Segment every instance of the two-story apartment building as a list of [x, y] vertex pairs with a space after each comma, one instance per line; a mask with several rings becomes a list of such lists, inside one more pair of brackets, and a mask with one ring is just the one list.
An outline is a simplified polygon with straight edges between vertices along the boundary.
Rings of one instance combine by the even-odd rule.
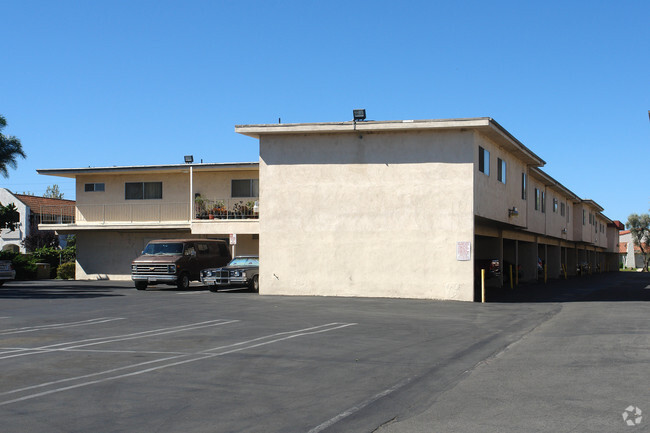
[[[307, 124], [237, 125], [236, 132], [260, 139], [260, 198], [265, 203], [260, 240], [260, 293], [285, 294], [405, 297], [471, 300], [476, 299], [477, 263], [492, 259], [504, 264], [498, 283], [502, 283], [510, 265], [514, 268], [515, 278], [526, 281], [540, 279], [544, 272], [551, 278], [574, 274], [582, 261], [600, 269], [615, 269], [616, 253], [608, 250], [606, 227], [611, 222], [601, 213], [603, 209], [591, 200], [583, 200], [539, 169], [546, 163], [491, 118], [439, 120], [348, 122]], [[591, 216], [583, 226], [581, 216], [583, 211]]]
[[41, 174], [76, 178], [77, 200], [74, 223], [43, 226], [77, 234], [78, 255], [77, 278], [129, 278], [129, 263], [154, 238], [204, 237], [228, 239], [230, 234], [237, 234], [237, 252], [260, 254], [260, 294], [360, 296], [476, 300], [479, 264], [499, 260], [502, 272], [489, 283], [502, 285], [512, 272], [515, 283], [576, 274], [580, 270], [615, 270], [617, 262], [617, 229], [596, 202], [582, 199], [540, 169], [546, 163], [490, 117], [468, 119], [253, 125], [236, 126], [236, 132], [260, 139], [260, 163], [203, 164], [40, 170]]
[[130, 279], [130, 262], [138, 256], [150, 240], [172, 238], [209, 238], [234, 240], [233, 254], [257, 254], [259, 233], [258, 163], [196, 164], [188, 164], [37, 170], [42, 174], [76, 179], [76, 205], [74, 209], [74, 219], [63, 224], [45, 219], [39, 226], [43, 229], [55, 229], [60, 233], [76, 234], [77, 244], [77, 260], [76, 275], [78, 279], [97, 278]]

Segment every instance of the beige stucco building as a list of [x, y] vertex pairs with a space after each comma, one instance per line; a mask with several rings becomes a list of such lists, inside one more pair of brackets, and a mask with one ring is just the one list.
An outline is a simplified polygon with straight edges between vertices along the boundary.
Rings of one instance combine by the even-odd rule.
[[[265, 205], [260, 221], [261, 293], [280, 294], [367, 296], [449, 299], [469, 301], [477, 299], [477, 269], [484, 261], [499, 260], [503, 269], [489, 284], [502, 285], [512, 264], [516, 280], [528, 281], [540, 278], [538, 263], [552, 279], [575, 274], [580, 263], [602, 270], [616, 267], [616, 254], [608, 249], [607, 237], [615, 234], [610, 220], [601, 213], [603, 209], [591, 200], [583, 200], [539, 169], [545, 162], [491, 118], [440, 120], [349, 122], [302, 124], [237, 125], [236, 132], [260, 139], [260, 198]], [[589, 224], [572, 216], [589, 215]]]
[[[77, 278], [129, 279], [130, 262], [153, 238], [200, 237], [229, 239], [231, 234], [237, 234], [236, 254], [260, 254], [260, 294], [395, 297], [477, 301], [479, 268], [498, 260], [502, 269], [486, 282], [493, 286], [617, 269], [618, 230], [595, 201], [582, 199], [540, 169], [546, 163], [491, 118], [254, 125], [235, 126], [236, 132], [260, 139], [260, 163], [204, 164], [40, 170], [41, 174], [76, 178], [77, 186], [76, 220], [71, 224], [41, 224], [45, 228], [55, 228], [62, 233], [76, 233], [78, 249]], [[245, 217], [205, 219], [205, 211], [218, 206], [249, 209]]]
[[[232, 164], [190, 164], [38, 170], [42, 174], [76, 179], [76, 203], [74, 220], [65, 224], [47, 220], [41, 222], [40, 229], [55, 229], [60, 233], [75, 234], [77, 239], [77, 255], [76, 278], [130, 279], [130, 264], [141, 252], [150, 240], [173, 238], [206, 238], [231, 240], [231, 234], [237, 235], [232, 248], [232, 254], [258, 254], [259, 222], [256, 211], [259, 207], [258, 188], [258, 163], [237, 163]], [[216, 212], [223, 207], [226, 212]]]

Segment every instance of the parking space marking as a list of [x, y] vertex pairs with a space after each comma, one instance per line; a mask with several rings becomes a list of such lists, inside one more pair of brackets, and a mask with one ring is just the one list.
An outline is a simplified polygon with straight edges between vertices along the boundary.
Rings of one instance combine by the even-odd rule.
[[[201, 353], [208, 353], [237, 346], [249, 344], [255, 342], [273, 338], [283, 335], [285, 335], [285, 337], [275, 339], [265, 342], [248, 346], [245, 348], [252, 348], [262, 346], [268, 344], [301, 336], [325, 332], [346, 327], [357, 325], [356, 323], [332, 323], [293, 331], [277, 333], [242, 342], [205, 350]], [[220, 353], [218, 354], [220, 355], [239, 351], [235, 349]], [[312, 331], [310, 332], [304, 332], [306, 331]]]
[[120, 320], [124, 320], [124, 318], [97, 318], [80, 321], [54, 324], [32, 326], [30, 327], [25, 327], [0, 330], [0, 335], [6, 335], [19, 333], [34, 332], [42, 330], [58, 329], [72, 327], [88, 325], [92, 325], [104, 323], [112, 321]]
[[407, 378], [401, 381], [392, 387], [387, 389], [352, 407], [308, 431], [308, 433], [318, 433], [324, 430], [343, 419], [355, 413], [382, 398], [394, 392], [409, 383], [412, 380]]
[[56, 351], [62, 351], [95, 345], [135, 339], [152, 337], [174, 333], [228, 324], [238, 322], [238, 320], [231, 320], [220, 319], [214, 320], [153, 330], [115, 336], [102, 337], [55, 344], [33, 348], [22, 348], [9, 351], [0, 354], [0, 360], [22, 356], [46, 353]]
[[[178, 361], [168, 363], [130, 372], [83, 382], [63, 387], [56, 388], [0, 402], [0, 406], [3, 406], [52, 394], [65, 391], [119, 379], [136, 376], [163, 369], [221, 356], [283, 341], [303, 336], [318, 334], [357, 325], [356, 323], [332, 323], [318, 326], [272, 334], [254, 339], [219, 347], [188, 355], [179, 355], [117, 368], [104, 371], [31, 386], [0, 393], [0, 396], [18, 393], [68, 382], [106, 375], [119, 371], [140, 367], [146, 365], [178, 359]], [[216, 353], [210, 353], [217, 350], [222, 350]], [[190, 359], [179, 359], [184, 357]]]

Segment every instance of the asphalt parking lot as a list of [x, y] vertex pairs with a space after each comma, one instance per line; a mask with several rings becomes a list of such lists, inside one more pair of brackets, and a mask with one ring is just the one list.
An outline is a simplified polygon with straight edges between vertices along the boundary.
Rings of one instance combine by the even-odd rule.
[[0, 414], [3, 432], [121, 432], [125, 431], [188, 432], [251, 432], [576, 431], [648, 431], [649, 421], [627, 426], [621, 414], [631, 404], [650, 415], [647, 366], [650, 359], [649, 305], [650, 277], [639, 274], [614, 274], [503, 293], [487, 304], [394, 299], [261, 296], [240, 291], [211, 293], [197, 285], [182, 293], [174, 289], [136, 291], [129, 282], [81, 281], [12, 282], [0, 288]]

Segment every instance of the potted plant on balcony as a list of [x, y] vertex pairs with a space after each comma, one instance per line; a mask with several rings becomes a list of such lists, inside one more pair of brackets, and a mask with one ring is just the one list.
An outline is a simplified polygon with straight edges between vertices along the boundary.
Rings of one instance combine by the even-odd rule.
[[195, 197], [195, 201], [196, 217], [198, 219], [206, 219], [207, 217], [207, 213], [206, 209], [205, 200], [199, 195]]
[[218, 200], [215, 204], [214, 211], [216, 219], [217, 218], [222, 219], [226, 217], [227, 213], [227, 212], [224, 201], [222, 200]]
[[250, 201], [246, 203], [246, 213], [245, 211], [246, 218], [257, 218], [257, 217], [254, 212], [255, 205], [255, 201]]

